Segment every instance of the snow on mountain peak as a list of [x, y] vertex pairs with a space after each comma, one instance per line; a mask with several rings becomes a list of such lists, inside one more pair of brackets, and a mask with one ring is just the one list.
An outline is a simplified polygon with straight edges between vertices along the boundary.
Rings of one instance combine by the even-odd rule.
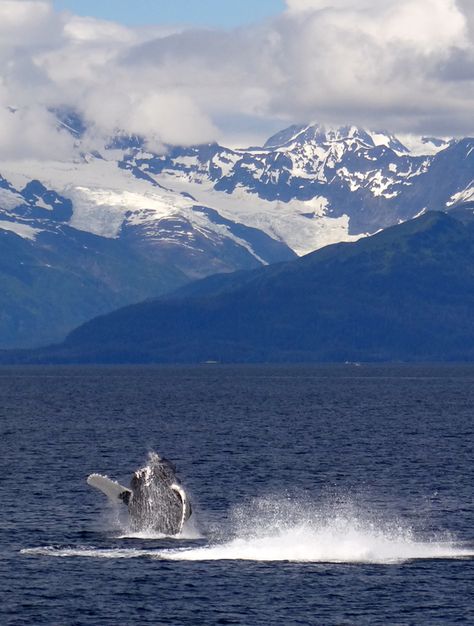
[[[85, 152], [72, 163], [39, 161], [0, 164], [0, 170], [5, 176], [0, 197], [1, 208], [11, 212], [21, 200], [18, 191], [35, 179], [41, 186], [40, 192], [29, 196], [30, 213], [45, 219], [47, 210], [54, 213], [55, 201], [48, 200], [48, 190], [53, 190], [73, 206], [66, 222], [73, 228], [107, 238], [120, 238], [126, 228], [142, 228], [143, 236], [165, 239], [165, 227], [160, 235], [160, 224], [173, 219], [181, 242], [193, 230], [229, 239], [231, 223], [260, 231], [276, 242], [283, 242], [300, 255], [329, 243], [355, 238], [417, 213], [426, 201], [411, 200], [408, 206], [403, 206], [406, 189], [417, 186], [429, 173], [434, 155], [452, 144], [443, 140], [398, 137], [386, 131], [367, 130], [355, 125], [333, 127], [313, 123], [291, 126], [270, 137], [262, 148], [230, 150], [215, 143], [182, 148], [169, 146], [165, 153], [155, 153], [145, 148], [139, 137], [125, 137], [120, 134], [109, 142], [99, 153]], [[83, 147], [82, 138], [87, 132], [82, 120], [69, 111], [57, 118], [76, 137], [79, 155]], [[196, 213], [195, 206], [206, 207], [211, 213]], [[217, 225], [215, 213], [227, 222]], [[176, 221], [188, 224], [180, 230]], [[463, 190], [453, 189], [448, 198]]]
[[355, 125], [350, 125], [334, 127], [317, 124], [292, 126], [268, 139], [264, 146], [266, 148], [279, 148], [286, 147], [294, 143], [300, 144], [309, 142], [321, 144], [326, 144], [335, 142], [356, 141], [372, 146], [378, 146], [383, 145], [404, 152], [408, 151], [403, 145], [395, 136], [384, 131], [374, 131], [366, 130]]

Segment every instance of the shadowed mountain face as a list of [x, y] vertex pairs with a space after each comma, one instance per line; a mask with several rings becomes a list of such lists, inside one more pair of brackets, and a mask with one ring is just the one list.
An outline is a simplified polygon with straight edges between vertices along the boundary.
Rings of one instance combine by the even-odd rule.
[[62, 345], [14, 357], [33, 362], [201, 362], [210, 360], [222, 362], [450, 360], [474, 359], [474, 224], [470, 211], [457, 213], [462, 220], [437, 212], [432, 212], [358, 242], [335, 244], [296, 260], [247, 272], [211, 277], [195, 283], [168, 297], [125, 308], [91, 321], [73, 331]]
[[5, 348], [38, 345], [60, 340], [73, 328], [101, 312], [105, 313], [135, 301], [140, 301], [152, 294], [160, 294], [188, 280], [182, 272], [163, 263], [153, 262], [134, 250], [125, 248], [121, 242], [74, 230], [65, 225], [58, 225], [54, 230], [39, 232], [34, 241], [5, 230], [0, 230], [0, 345]]
[[[189, 209], [189, 216], [177, 214], [163, 215], [159, 220], [133, 219], [125, 226], [118, 222], [114, 227], [114, 207], [94, 206], [76, 225], [73, 202], [34, 180], [18, 191], [0, 176], [0, 317], [0, 348], [30, 347], [61, 340], [76, 326], [102, 313], [173, 290], [191, 280], [216, 273], [258, 267], [262, 264], [295, 258], [296, 254], [283, 243], [254, 228], [222, 218], [215, 210], [195, 205]], [[199, 222], [199, 226], [193, 225], [192, 218]], [[113, 226], [117, 232], [106, 232]], [[104, 186], [109, 183], [104, 175]]]

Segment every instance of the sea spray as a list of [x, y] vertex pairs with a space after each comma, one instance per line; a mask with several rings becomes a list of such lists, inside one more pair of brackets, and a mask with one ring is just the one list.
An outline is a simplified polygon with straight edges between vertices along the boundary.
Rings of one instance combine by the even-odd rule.
[[114, 534], [115, 539], [132, 539], [151, 540], [168, 539], [177, 541], [202, 539], [203, 535], [199, 527], [196, 517], [194, 515], [186, 521], [180, 533], [176, 535], [165, 535], [156, 531], [149, 529], [142, 531], [135, 531], [128, 523], [122, 526], [119, 534]]
[[308, 501], [295, 501], [288, 497], [278, 499], [266, 497], [257, 499], [234, 508], [229, 515], [230, 526], [227, 538], [221, 533], [217, 540], [204, 547], [163, 551], [160, 557], [178, 560], [238, 560], [351, 563], [395, 563], [413, 559], [456, 558], [474, 556], [474, 549], [460, 547], [449, 535], [425, 536], [416, 534], [409, 525], [396, 518], [387, 520], [363, 512], [348, 499], [340, 499], [336, 504], [319, 506]]
[[[173, 541], [179, 547], [155, 547], [150, 549], [134, 547], [96, 548], [92, 546], [61, 547], [51, 546], [23, 549], [22, 554], [41, 556], [103, 558], [148, 558], [177, 561], [206, 561], [237, 560], [270, 562], [357, 563], [391, 564], [417, 559], [447, 559], [474, 558], [474, 546], [461, 545], [449, 534], [424, 534], [413, 530], [407, 522], [396, 517], [388, 518], [365, 511], [348, 498], [339, 498], [335, 501], [317, 504], [306, 498], [294, 499], [287, 495], [283, 497], [268, 497], [256, 498], [232, 508], [219, 527], [211, 531], [204, 546], [199, 529], [191, 525], [184, 528], [182, 534], [172, 538], [154, 533], [137, 533], [126, 527], [115, 539]], [[186, 542], [200, 539], [197, 546]], [[179, 541], [185, 541], [186, 547], [179, 546]]]

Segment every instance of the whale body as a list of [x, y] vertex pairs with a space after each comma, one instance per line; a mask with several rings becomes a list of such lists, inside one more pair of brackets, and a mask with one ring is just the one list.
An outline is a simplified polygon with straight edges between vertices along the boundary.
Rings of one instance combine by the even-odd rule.
[[131, 529], [136, 532], [145, 531], [153, 531], [167, 535], [176, 535], [181, 532], [184, 524], [191, 514], [191, 504], [185, 492], [176, 475], [176, 469], [170, 461], [160, 456], [154, 452], [150, 452], [148, 459], [148, 465], [133, 472], [129, 488], [124, 486], [106, 476], [98, 474], [91, 474], [87, 479], [88, 484], [104, 493], [112, 502], [121, 502], [128, 506]]

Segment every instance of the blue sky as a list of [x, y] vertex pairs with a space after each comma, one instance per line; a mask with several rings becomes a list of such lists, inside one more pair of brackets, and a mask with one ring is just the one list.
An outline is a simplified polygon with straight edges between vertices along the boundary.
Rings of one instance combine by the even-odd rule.
[[258, 21], [266, 17], [278, 14], [283, 10], [285, 5], [284, 0], [108, 0], [53, 0], [54, 5], [58, 10], [66, 9], [78, 15], [95, 17], [119, 22], [127, 25], [168, 24], [183, 23], [207, 26], [231, 27]]

